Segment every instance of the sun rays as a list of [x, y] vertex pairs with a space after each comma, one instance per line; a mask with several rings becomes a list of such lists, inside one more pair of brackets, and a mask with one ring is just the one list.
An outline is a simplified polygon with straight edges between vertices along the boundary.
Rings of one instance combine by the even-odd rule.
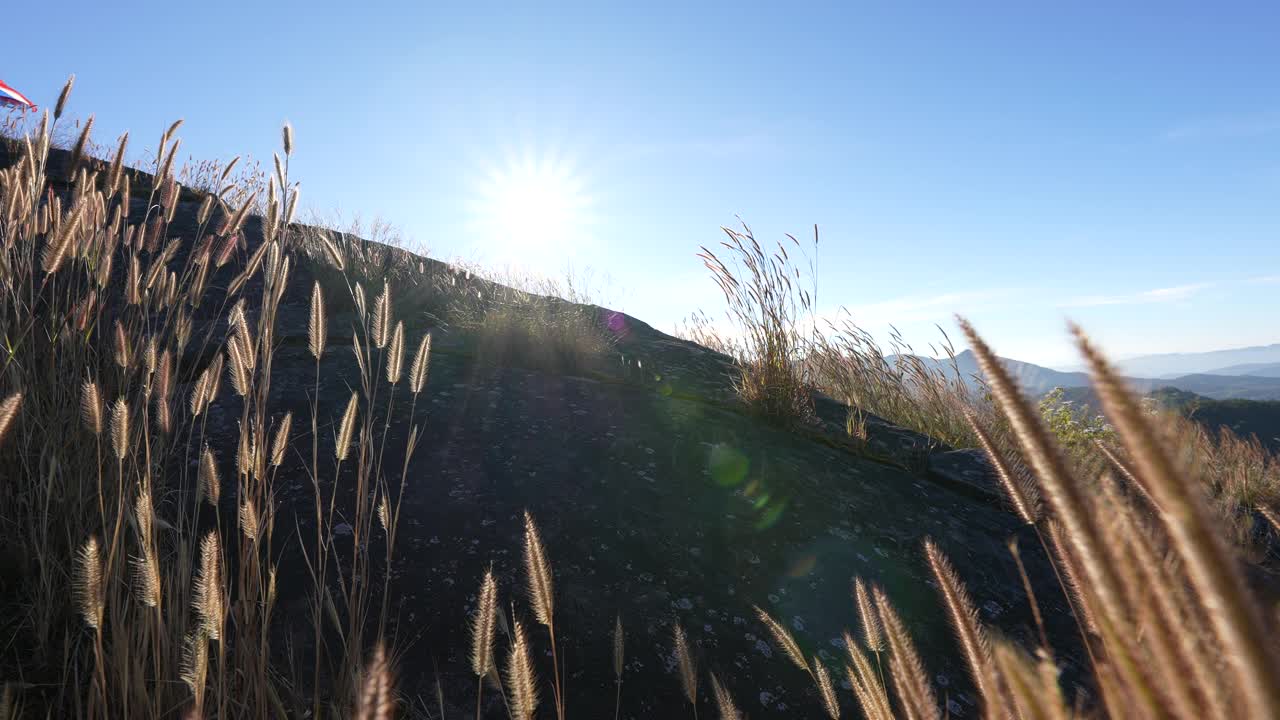
[[588, 192], [587, 181], [571, 157], [562, 152], [527, 146], [520, 150], [507, 153], [502, 161], [485, 169], [472, 193], [470, 213], [472, 230], [482, 247], [499, 254], [505, 261], [537, 266], [571, 257], [575, 249], [588, 239], [593, 201]]

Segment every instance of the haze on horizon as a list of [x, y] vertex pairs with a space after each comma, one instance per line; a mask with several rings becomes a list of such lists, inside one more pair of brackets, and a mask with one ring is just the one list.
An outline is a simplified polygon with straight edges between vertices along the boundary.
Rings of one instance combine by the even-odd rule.
[[[693, 254], [741, 216], [765, 242], [822, 231], [817, 257], [819, 310], [827, 318], [846, 305], [856, 321], [881, 334], [893, 322], [919, 350], [939, 339], [935, 324], [952, 331], [951, 313], [966, 313], [1004, 356], [1058, 368], [1078, 365], [1063, 325], [1068, 317], [1081, 323], [1116, 357], [1166, 352], [1193, 352], [1280, 342], [1274, 311], [1280, 292], [1280, 115], [1280, 8], [1273, 3], [1075, 5], [1050, 9], [991, 2], [921, 10], [890, 3], [835, 3], [752, 9], [738, 4], [646, 4], [642, 6], [374, 3], [325, 6], [223, 2], [217, 10], [166, 3], [105, 4], [77, 1], [56, 6], [25, 3], [5, 10], [10, 27], [0, 77], [49, 106], [68, 74], [78, 75], [72, 115], [96, 115], [95, 138], [106, 144], [128, 129], [140, 158], [171, 121], [184, 117], [184, 154], [195, 160], [249, 154], [269, 164], [281, 120], [291, 120], [299, 138], [291, 174], [301, 179], [306, 205], [318, 212], [384, 218], [440, 258], [459, 257], [553, 274], [590, 267], [605, 301], [667, 331], [696, 309], [720, 313], [720, 294]], [[103, 37], [121, 38], [121, 51], [139, 54], [128, 74], [97, 55]]]

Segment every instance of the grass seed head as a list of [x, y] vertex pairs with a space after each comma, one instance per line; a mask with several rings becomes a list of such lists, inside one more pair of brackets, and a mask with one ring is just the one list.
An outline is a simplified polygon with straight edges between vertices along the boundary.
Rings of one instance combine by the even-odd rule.
[[410, 389], [414, 394], [420, 393], [425, 386], [427, 379], [429, 367], [431, 343], [431, 335], [428, 333], [423, 336], [410, 369]]
[[539, 701], [536, 676], [530, 654], [530, 648], [526, 630], [521, 622], [517, 620], [514, 624], [513, 639], [508, 661], [507, 678], [514, 720], [530, 720], [533, 716]]
[[270, 462], [271, 466], [278, 467], [283, 463], [288, 444], [292, 421], [292, 412], [287, 412], [276, 431], [273, 442], [271, 451]]
[[224, 614], [224, 605], [222, 583], [222, 562], [219, 538], [216, 531], [210, 531], [202, 540], [199, 562], [199, 569], [194, 588], [194, 604], [205, 634], [210, 640], [220, 641]]
[[123, 461], [128, 454], [130, 431], [130, 414], [128, 405], [122, 396], [115, 401], [112, 412], [111, 427], [112, 447], [117, 460]]
[[488, 570], [483, 579], [477, 604], [476, 614], [472, 624], [472, 646], [471, 661], [473, 673], [481, 677], [487, 675], [493, 667], [493, 651], [497, 606], [497, 586], [492, 570]]
[[713, 695], [716, 702], [720, 720], [742, 720], [742, 716], [733, 699], [728, 691], [719, 680], [715, 673], [710, 673], [710, 679]]
[[854, 593], [855, 603], [863, 631], [863, 639], [868, 649], [874, 652], [881, 652], [884, 648], [884, 642], [879, 620], [866, 585], [861, 577], [855, 578]]
[[757, 616], [777, 643], [781, 646], [788, 657], [796, 666], [807, 673], [811, 672], [808, 662], [796, 640], [789, 631], [758, 606], [754, 606]]
[[531, 515], [526, 511], [524, 515], [525, 525], [525, 562], [531, 602], [535, 611], [535, 616], [539, 623], [549, 628], [553, 627], [554, 605], [551, 568], [538, 529]]
[[75, 75], [73, 74], [68, 77], [59, 95], [55, 105], [54, 116], [55, 121], [61, 118], [64, 112], [66, 104], [73, 88], [75, 80]]
[[675, 623], [673, 627], [673, 635], [674, 649], [682, 688], [687, 700], [692, 704], [697, 705], [697, 678], [696, 667], [690, 649], [686, 633], [679, 623]]
[[198, 485], [201, 498], [212, 506], [216, 507], [220, 499], [221, 482], [215, 459], [211, 450], [206, 443], [201, 456], [198, 477]]
[[359, 397], [357, 392], [353, 392], [342, 418], [337, 436], [335, 452], [337, 460], [343, 461], [347, 458], [354, 433], [358, 411], [358, 401]]
[[314, 357], [319, 360], [323, 353], [326, 345], [327, 323], [323, 293], [317, 280], [313, 286], [310, 307], [310, 313], [308, 329], [309, 349]]
[[10, 430], [20, 410], [23, 399], [23, 395], [20, 391], [12, 394], [3, 401], [0, 405], [0, 442], [2, 442]]
[[75, 570], [74, 586], [77, 604], [81, 614], [88, 626], [96, 630], [101, 629], [104, 609], [103, 581], [102, 576], [102, 563], [99, 543], [96, 537], [91, 536], [82, 546], [78, 555]]
[[92, 381], [85, 381], [82, 386], [81, 401], [81, 417], [87, 429], [96, 436], [100, 436], [104, 428], [102, 402], [97, 383]]

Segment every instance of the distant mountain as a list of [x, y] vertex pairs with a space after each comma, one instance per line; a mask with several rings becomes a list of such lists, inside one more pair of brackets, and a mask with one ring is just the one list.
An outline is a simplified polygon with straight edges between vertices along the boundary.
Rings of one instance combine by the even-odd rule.
[[1171, 379], [1144, 381], [1144, 389], [1154, 389], [1160, 386], [1168, 386], [1218, 399], [1280, 400], [1280, 377], [1230, 376], [1203, 374], [1194, 374]]
[[1136, 377], [1159, 378], [1179, 377], [1194, 374], [1226, 374], [1215, 372], [1219, 369], [1248, 364], [1280, 364], [1280, 343], [1269, 345], [1194, 353], [1178, 353], [1146, 355], [1117, 361], [1116, 365], [1122, 373]]
[[[1197, 373], [1171, 378], [1141, 377], [1128, 377], [1129, 384], [1137, 391], [1145, 393], [1165, 387], [1172, 387], [1214, 399], [1280, 400], [1280, 376], [1228, 375]], [[1060, 371], [1029, 363], [1007, 358], [1000, 358], [1027, 394], [1038, 397], [1057, 387], [1069, 388], [1088, 387], [1090, 383], [1087, 373]], [[976, 358], [969, 349], [956, 355], [956, 368], [972, 387], [978, 385], [974, 377], [980, 374]], [[927, 364], [950, 373], [952, 367], [950, 361], [921, 358]]]
[[[1070, 387], [1087, 386], [1089, 382], [1088, 375], [1082, 372], [1064, 372], [1033, 364], [1007, 358], [1000, 358], [1023, 389], [1030, 394], [1039, 395], [1056, 387]], [[976, 357], [971, 350], [965, 350], [955, 356], [955, 368], [971, 387], [979, 385], [974, 377], [981, 374]], [[951, 374], [952, 366], [951, 361], [922, 357], [920, 359], [927, 365]], [[898, 361], [898, 356], [891, 356], [887, 359], [892, 363]]]
[[[1006, 367], [1023, 388], [1030, 393], [1040, 394], [1056, 387], [1076, 387], [1089, 385], [1089, 376], [1083, 372], [1064, 372], [1025, 362], [1007, 358], [1001, 358]], [[961, 374], [968, 379], [981, 373], [976, 358], [971, 350], [966, 350], [956, 355], [956, 364]], [[949, 362], [941, 362], [942, 367], [949, 368]]]
[[1218, 375], [1246, 375], [1264, 377], [1280, 377], [1280, 362], [1272, 363], [1247, 363], [1220, 368], [1208, 371], [1209, 374]]

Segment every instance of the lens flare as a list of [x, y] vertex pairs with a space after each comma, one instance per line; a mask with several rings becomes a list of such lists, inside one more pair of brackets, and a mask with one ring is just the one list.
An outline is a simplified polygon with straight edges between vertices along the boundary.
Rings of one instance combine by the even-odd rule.
[[585, 241], [590, 223], [589, 212], [592, 202], [581, 174], [570, 160], [562, 154], [526, 148], [486, 171], [474, 191], [471, 211], [473, 231], [486, 248], [500, 253], [504, 261], [531, 266], [542, 264], [550, 260], [561, 261]]

